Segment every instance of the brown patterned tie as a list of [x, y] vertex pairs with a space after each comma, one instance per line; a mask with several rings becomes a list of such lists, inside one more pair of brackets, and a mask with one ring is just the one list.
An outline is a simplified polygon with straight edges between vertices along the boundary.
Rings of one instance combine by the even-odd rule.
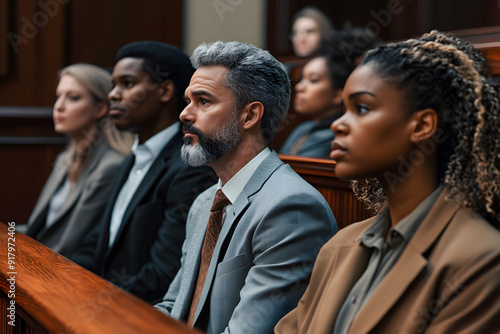
[[187, 323], [191, 328], [193, 325], [196, 312], [203, 288], [208, 270], [215, 246], [221, 230], [222, 222], [223, 210], [230, 202], [223, 193], [221, 189], [218, 189], [211, 210], [206, 233], [202, 249], [199, 271], [197, 281], [194, 292]]

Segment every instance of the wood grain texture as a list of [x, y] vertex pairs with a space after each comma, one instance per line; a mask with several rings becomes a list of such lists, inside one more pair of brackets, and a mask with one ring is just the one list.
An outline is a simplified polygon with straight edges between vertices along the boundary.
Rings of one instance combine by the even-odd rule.
[[[55, 333], [89, 333], [98, 334], [121, 333], [170, 333], [177, 334], [200, 333], [165, 315], [140, 299], [124, 291], [103, 279], [77, 265], [34, 240], [20, 233], [15, 234], [15, 264], [16, 280], [15, 296], [16, 308], [22, 311], [16, 313], [16, 317], [24, 316], [26, 323], [33, 322], [46, 332]], [[13, 271], [8, 268], [7, 259], [8, 232], [6, 224], [0, 222], [0, 251], [2, 255], [0, 263], [0, 289], [3, 293], [2, 298], [4, 304], [9, 290], [8, 273]], [[29, 333], [28, 329], [22, 333]]]

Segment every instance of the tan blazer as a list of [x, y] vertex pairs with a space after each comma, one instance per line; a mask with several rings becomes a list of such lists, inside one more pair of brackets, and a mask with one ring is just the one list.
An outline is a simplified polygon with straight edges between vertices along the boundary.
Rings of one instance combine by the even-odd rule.
[[[352, 323], [348, 333], [500, 333], [500, 232], [468, 209], [462, 209], [444, 200], [445, 192], [443, 192], [392, 269], [373, 293]], [[298, 306], [282, 319], [275, 328], [275, 333], [332, 333], [337, 315], [351, 289], [365, 270], [371, 254], [369, 250], [359, 246], [361, 235], [374, 218], [341, 229], [321, 250], [315, 264], [309, 285]]]

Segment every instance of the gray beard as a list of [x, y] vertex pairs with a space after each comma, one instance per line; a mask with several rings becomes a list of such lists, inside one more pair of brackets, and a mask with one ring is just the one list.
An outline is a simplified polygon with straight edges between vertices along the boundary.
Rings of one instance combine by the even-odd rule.
[[184, 139], [184, 144], [181, 149], [181, 157], [184, 162], [194, 167], [205, 165], [218, 160], [232, 149], [237, 143], [241, 137], [238, 131], [238, 118], [236, 113], [231, 120], [225, 124], [222, 128], [218, 129], [214, 137], [210, 137], [198, 131], [198, 143], [191, 145], [192, 138]]

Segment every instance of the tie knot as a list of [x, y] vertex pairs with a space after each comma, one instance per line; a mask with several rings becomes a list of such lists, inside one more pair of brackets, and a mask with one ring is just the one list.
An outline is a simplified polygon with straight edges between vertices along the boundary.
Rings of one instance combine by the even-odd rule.
[[230, 204], [230, 202], [224, 194], [221, 189], [218, 189], [211, 209], [211, 212], [221, 211], [223, 208], [229, 204]]

